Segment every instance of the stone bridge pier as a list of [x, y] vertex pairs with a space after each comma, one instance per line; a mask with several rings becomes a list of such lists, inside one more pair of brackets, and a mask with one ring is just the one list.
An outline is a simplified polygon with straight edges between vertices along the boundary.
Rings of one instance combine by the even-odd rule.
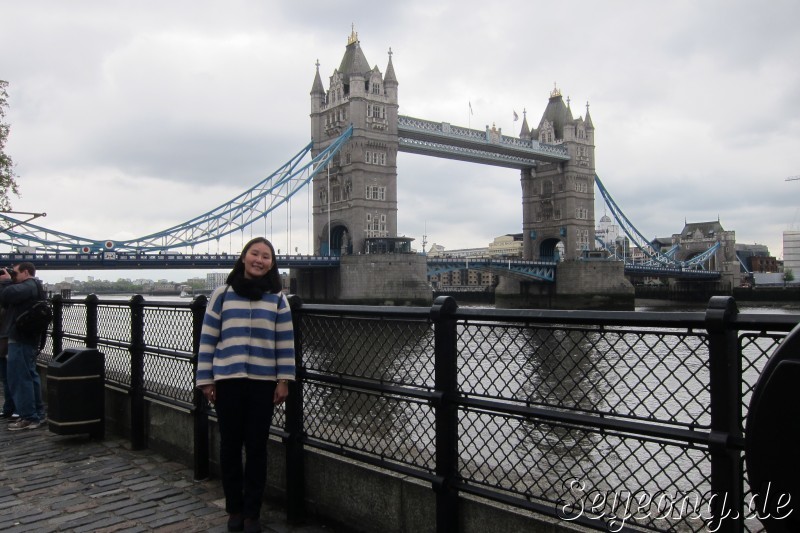
[[497, 307], [512, 308], [632, 310], [635, 303], [634, 287], [624, 276], [624, 266], [623, 262], [600, 260], [573, 260], [558, 263], [555, 283], [527, 282], [501, 276], [495, 291], [495, 303]]

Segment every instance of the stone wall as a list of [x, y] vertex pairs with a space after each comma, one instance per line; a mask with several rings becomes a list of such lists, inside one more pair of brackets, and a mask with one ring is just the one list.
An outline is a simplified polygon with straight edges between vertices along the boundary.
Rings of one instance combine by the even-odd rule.
[[339, 302], [354, 305], [399, 305], [430, 306], [432, 302], [432, 290], [427, 280], [427, 264], [425, 256], [414, 254], [393, 254], [346, 255], [341, 257], [340, 270], [340, 287]]
[[555, 284], [546, 282], [522, 282], [517, 280], [501, 277], [495, 292], [496, 307], [513, 308], [633, 310], [635, 305], [634, 287], [625, 277], [623, 263], [618, 261], [596, 260], [578, 260], [559, 263], [557, 267]]

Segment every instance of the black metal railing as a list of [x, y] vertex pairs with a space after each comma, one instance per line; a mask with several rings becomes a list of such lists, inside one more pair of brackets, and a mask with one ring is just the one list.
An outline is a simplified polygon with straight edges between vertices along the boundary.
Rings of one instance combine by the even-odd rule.
[[[625, 312], [514, 310], [460, 308], [451, 297], [439, 297], [431, 308], [316, 305], [292, 297], [298, 372], [285, 408], [277, 409], [272, 430], [282, 437], [287, 449], [287, 512], [290, 519], [303, 517], [303, 448], [313, 447], [430, 482], [436, 496], [437, 531], [457, 531], [459, 494], [470, 494], [597, 529], [669, 531], [758, 531], [762, 523], [748, 513], [755, 495], [748, 488], [744, 463], [744, 422], [749, 401], [762, 367], [800, 318], [798, 314], [739, 314], [731, 297], [712, 297], [705, 312]], [[89, 295], [85, 301], [54, 299], [55, 321], [42, 361], [68, 347], [87, 345], [106, 353], [107, 385], [129, 391], [131, 399], [131, 445], [145, 447], [144, 402], [150, 399], [193, 411], [195, 424], [194, 463], [197, 478], [208, 476], [208, 405], [193, 388], [196, 352], [206, 300], [202, 295], [190, 303], [150, 303], [137, 296], [126, 302], [103, 301]]]

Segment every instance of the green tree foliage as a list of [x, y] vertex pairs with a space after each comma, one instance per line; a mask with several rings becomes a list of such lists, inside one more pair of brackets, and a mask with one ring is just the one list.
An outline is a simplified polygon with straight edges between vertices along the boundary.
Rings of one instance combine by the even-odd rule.
[[5, 110], [8, 105], [8, 95], [7, 90], [8, 82], [0, 79], [0, 210], [10, 210], [11, 206], [9, 197], [9, 193], [19, 196], [18, 186], [16, 180], [13, 161], [5, 152], [5, 147], [11, 126], [5, 122]]
[[792, 269], [785, 269], [784, 274], [784, 279], [786, 282], [790, 282], [794, 281], [795, 278]]

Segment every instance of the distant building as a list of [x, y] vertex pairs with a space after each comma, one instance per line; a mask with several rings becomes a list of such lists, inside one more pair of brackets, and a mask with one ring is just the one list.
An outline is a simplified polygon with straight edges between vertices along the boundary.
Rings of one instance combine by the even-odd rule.
[[517, 234], [508, 234], [497, 237], [489, 244], [488, 253], [490, 257], [498, 257], [521, 258], [523, 253], [523, 237], [521, 232]]
[[756, 256], [750, 258], [750, 272], [776, 273], [779, 272], [778, 263], [776, 258], [771, 256], [765, 257]]
[[[521, 258], [523, 253], [523, 234], [506, 234], [495, 238], [487, 247], [477, 248], [446, 250], [444, 246], [433, 244], [427, 252], [428, 257], [473, 258], [502, 257], [507, 258]], [[428, 280], [432, 286], [440, 290], [444, 289], [459, 288], [463, 290], [481, 290], [495, 285], [497, 281], [497, 276], [489, 272], [467, 269], [462, 269], [429, 276]]]
[[788, 230], [783, 232], [783, 255], [784, 271], [791, 270], [796, 280], [800, 279], [800, 230]]
[[672, 238], [668, 237], [656, 237], [650, 244], [657, 250], [662, 253], [668, 252], [673, 246]]
[[220, 286], [225, 284], [227, 279], [228, 273], [206, 273], [206, 290], [213, 290]]
[[488, 246], [483, 248], [458, 249], [445, 251], [440, 256], [447, 257], [459, 258], [482, 257], [489, 257], [489, 250]]
[[725, 231], [718, 220], [708, 222], [686, 223], [682, 231], [672, 236], [672, 243], [680, 246], [675, 255], [676, 260], [687, 261], [707, 251], [718, 243], [720, 247], [706, 260], [709, 270], [717, 270], [721, 272], [723, 279], [735, 287], [740, 284], [741, 272], [740, 264], [736, 254], [735, 231]]
[[776, 258], [770, 255], [767, 245], [754, 244], [752, 245], [744, 244], [736, 244], [736, 254], [741, 264], [743, 269], [747, 268], [747, 272], [774, 273], [779, 271], [778, 262]]
[[598, 223], [595, 233], [596, 238], [606, 244], [604, 246], [596, 242], [596, 249], [602, 249], [612, 247], [620, 236], [620, 227], [613, 223], [612, 219], [607, 215], [603, 215]]
[[154, 294], [161, 293], [168, 294], [180, 292], [179, 288], [179, 284], [165, 280], [159, 280], [153, 284], [151, 292]]
[[445, 247], [434, 243], [431, 247], [427, 252], [427, 255], [431, 257], [439, 257], [443, 255], [445, 250]]

